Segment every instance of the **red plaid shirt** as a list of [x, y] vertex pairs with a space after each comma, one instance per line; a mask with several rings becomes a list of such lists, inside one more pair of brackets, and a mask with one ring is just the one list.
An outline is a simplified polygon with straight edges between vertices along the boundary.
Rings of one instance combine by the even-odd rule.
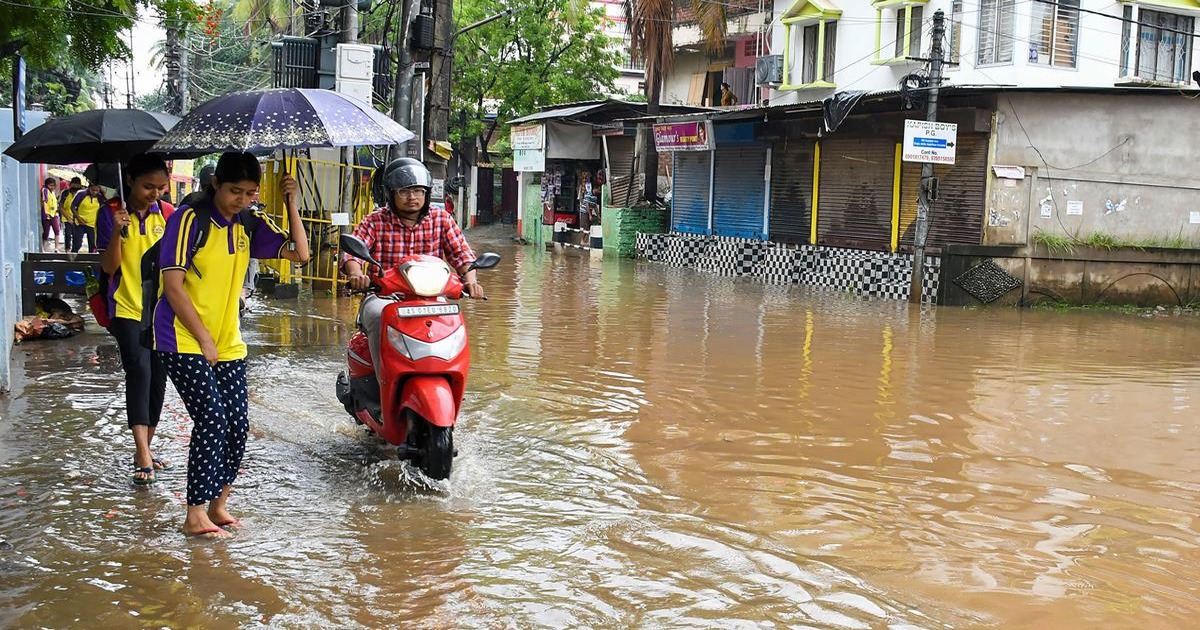
[[[412, 227], [405, 226], [395, 214], [385, 207], [379, 209], [365, 217], [353, 231], [353, 235], [365, 241], [372, 256], [386, 269], [398, 266], [400, 260], [407, 256], [421, 254], [439, 257], [447, 261], [456, 270], [474, 261], [476, 257], [466, 240], [463, 233], [450, 214], [441, 209], [431, 208], [429, 214]], [[342, 255], [342, 264], [354, 258], [346, 254]]]

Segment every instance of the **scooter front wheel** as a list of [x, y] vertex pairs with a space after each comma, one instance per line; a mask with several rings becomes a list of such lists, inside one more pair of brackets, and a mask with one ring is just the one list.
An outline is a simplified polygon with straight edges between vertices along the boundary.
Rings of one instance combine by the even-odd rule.
[[449, 479], [454, 455], [453, 440], [453, 428], [429, 425], [425, 434], [426, 438], [419, 467], [423, 474], [431, 479], [438, 480]]

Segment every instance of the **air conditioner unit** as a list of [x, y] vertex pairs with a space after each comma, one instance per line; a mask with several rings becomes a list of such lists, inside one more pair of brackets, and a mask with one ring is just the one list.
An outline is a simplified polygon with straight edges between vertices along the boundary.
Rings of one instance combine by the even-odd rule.
[[757, 85], [777, 85], [783, 83], [783, 63], [781, 55], [771, 55], [760, 57], [756, 59], [755, 75]]

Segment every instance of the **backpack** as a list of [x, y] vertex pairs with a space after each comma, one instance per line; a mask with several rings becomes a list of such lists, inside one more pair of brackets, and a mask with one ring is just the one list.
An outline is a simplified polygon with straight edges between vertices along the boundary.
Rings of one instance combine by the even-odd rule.
[[[142, 346], [150, 350], [154, 349], [153, 331], [155, 310], [160, 296], [161, 270], [159, 259], [161, 239], [145, 252], [141, 261], [142, 295], [143, 304], [140, 323], [139, 340]], [[191, 208], [195, 212], [197, 229], [195, 237], [189, 248], [189, 259], [194, 260], [195, 255], [206, 242], [212, 223], [212, 207], [207, 203], [202, 203]], [[253, 208], [244, 208], [238, 215], [248, 238], [252, 238], [254, 232], [261, 222], [261, 218], [254, 212]], [[182, 204], [178, 209], [187, 209]]]
[[[96, 293], [88, 295], [88, 305], [97, 323], [104, 328], [108, 328], [111, 323], [112, 304], [109, 294], [109, 287], [112, 276], [104, 271], [101, 265], [97, 264], [95, 268], [98, 289]], [[117, 198], [112, 198], [103, 207], [107, 207], [111, 213], [121, 209], [121, 201]], [[174, 207], [160, 204], [160, 211], [165, 221], [174, 211]], [[123, 235], [128, 228], [122, 228], [122, 237]]]

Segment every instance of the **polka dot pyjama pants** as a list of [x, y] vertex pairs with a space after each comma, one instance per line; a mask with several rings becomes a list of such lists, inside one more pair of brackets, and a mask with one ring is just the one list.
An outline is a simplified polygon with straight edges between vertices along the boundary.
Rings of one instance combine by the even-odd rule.
[[248, 434], [248, 413], [246, 363], [244, 359], [220, 362], [213, 368], [201, 355], [159, 352], [164, 366], [193, 421], [193, 429], [189, 449], [187, 480], [187, 505], [201, 505], [218, 498], [223, 488], [233, 483], [240, 467]]

